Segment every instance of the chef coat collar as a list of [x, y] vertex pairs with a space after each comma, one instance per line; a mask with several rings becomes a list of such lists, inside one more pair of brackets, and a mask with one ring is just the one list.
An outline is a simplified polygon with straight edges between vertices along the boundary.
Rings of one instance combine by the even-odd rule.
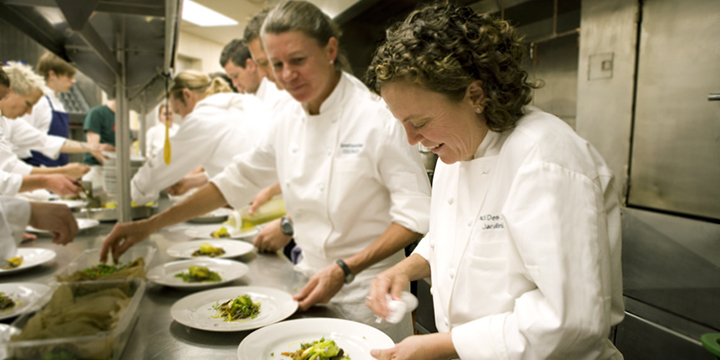
[[500, 133], [490, 130], [489, 129], [483, 140], [476, 151], [473, 156], [470, 160], [477, 159], [483, 157], [486, 153], [488, 149], [496, 143], [500, 136]]
[[339, 109], [341, 106], [345, 88], [349, 85], [349, 81], [345, 72], [341, 72], [340, 79], [328, 98], [322, 103], [320, 107], [319, 114], [315, 115], [310, 114], [307, 108], [307, 103], [303, 103], [302, 106], [307, 116], [314, 116], [323, 115], [328, 112], [335, 109]]

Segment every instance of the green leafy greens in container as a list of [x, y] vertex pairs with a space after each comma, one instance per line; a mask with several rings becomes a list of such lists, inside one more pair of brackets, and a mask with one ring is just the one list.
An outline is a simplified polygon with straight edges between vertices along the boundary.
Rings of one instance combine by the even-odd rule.
[[343, 349], [340, 349], [334, 341], [321, 338], [320, 340], [309, 343], [302, 343], [300, 349], [294, 352], [283, 352], [282, 355], [290, 357], [293, 360], [351, 360], [350, 357], [345, 354]]
[[182, 272], [175, 275], [175, 277], [181, 278], [185, 282], [193, 283], [198, 282], [218, 282], [222, 280], [219, 274], [216, 272], [211, 271], [208, 267], [202, 266], [191, 265], [187, 272]]
[[217, 312], [214, 318], [222, 318], [224, 321], [229, 322], [249, 318], [255, 319], [259, 314], [261, 305], [260, 302], [256, 303], [253, 303], [249, 295], [245, 294], [234, 299], [229, 300], [224, 303], [214, 305], [213, 308]]

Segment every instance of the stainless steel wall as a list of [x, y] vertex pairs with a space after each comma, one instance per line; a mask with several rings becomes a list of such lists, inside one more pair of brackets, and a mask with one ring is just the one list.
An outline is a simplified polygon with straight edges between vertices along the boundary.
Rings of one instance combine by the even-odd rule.
[[[638, 0], [583, 0], [581, 8], [581, 25], [576, 130], [579, 135], [591, 142], [602, 155], [615, 174], [622, 195], [626, 193], [627, 185], [627, 167], [630, 151], [636, 49], [638, 4]], [[609, 66], [610, 70], [603, 71], [603, 65]]]
[[543, 80], [545, 84], [542, 88], [535, 90], [532, 104], [547, 112], [558, 116], [572, 127], [575, 128], [577, 109], [578, 47], [578, 34], [572, 34], [535, 44], [533, 51], [533, 58], [526, 67], [532, 79]]

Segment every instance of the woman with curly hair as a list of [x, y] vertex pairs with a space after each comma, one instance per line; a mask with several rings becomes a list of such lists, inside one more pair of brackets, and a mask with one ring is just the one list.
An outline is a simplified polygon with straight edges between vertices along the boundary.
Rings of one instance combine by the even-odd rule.
[[623, 359], [608, 337], [610, 328], [621, 321], [623, 314], [620, 256], [620, 213], [611, 172], [595, 149], [558, 118], [529, 105], [533, 87], [521, 65], [525, 51], [517, 35], [507, 22], [480, 15], [468, 8], [437, 4], [417, 10], [387, 32], [387, 39], [377, 50], [368, 73], [368, 85], [382, 96], [394, 116], [404, 125], [409, 144], [421, 143], [439, 155], [432, 196], [430, 231], [411, 256], [374, 279], [366, 304], [383, 318], [389, 315], [386, 294], [396, 299], [409, 282], [431, 276], [437, 334], [409, 337], [391, 349], [373, 350], [372, 355], [379, 359]]

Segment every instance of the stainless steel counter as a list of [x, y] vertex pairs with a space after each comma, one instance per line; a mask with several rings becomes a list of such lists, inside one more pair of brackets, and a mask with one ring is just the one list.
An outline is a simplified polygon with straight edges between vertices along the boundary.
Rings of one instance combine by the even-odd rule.
[[[139, 309], [139, 319], [123, 354], [122, 359], [230, 359], [237, 359], [237, 346], [251, 331], [224, 333], [210, 332], [192, 329], [173, 321], [169, 310], [176, 301], [198, 291], [184, 291], [148, 283], [148, 287]], [[111, 231], [114, 223], [102, 223], [100, 226], [81, 232], [73, 242], [63, 247], [52, 243], [51, 238], [40, 236], [32, 243], [23, 244], [22, 247], [36, 247], [54, 250], [57, 254], [56, 261], [12, 275], [0, 277], [0, 283], [21, 282], [48, 283], [56, 271], [66, 265], [83, 251], [90, 248], [99, 248], [106, 235]], [[258, 254], [254, 252], [237, 259], [249, 266], [250, 270], [247, 275], [224, 286], [238, 286], [249, 285], [273, 287], [293, 293], [297, 292], [307, 280], [304, 276], [293, 271], [292, 265], [283, 255], [269, 254]], [[152, 235], [149, 240], [156, 245], [158, 250], [150, 264], [150, 268], [172, 260], [166, 253], [167, 248], [176, 243], [191, 240], [183, 233], [187, 228], [195, 225], [183, 223], [162, 230]], [[330, 306], [316, 306], [305, 312], [298, 311], [288, 319], [311, 317], [342, 317]]]

